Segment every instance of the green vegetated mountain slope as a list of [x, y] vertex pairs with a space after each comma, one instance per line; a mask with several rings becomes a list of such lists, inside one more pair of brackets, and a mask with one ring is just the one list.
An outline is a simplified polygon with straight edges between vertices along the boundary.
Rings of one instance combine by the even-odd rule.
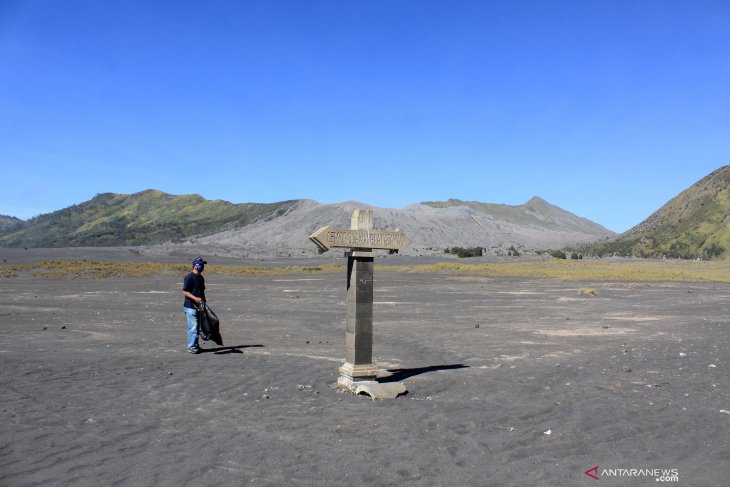
[[450, 199], [444, 202], [427, 202], [421, 203], [436, 208], [465, 207], [501, 219], [524, 225], [536, 225], [541, 228], [566, 230], [574, 230], [582, 232], [593, 233], [602, 238], [613, 233], [598, 224], [557, 207], [538, 197], [534, 197], [524, 204], [513, 206], [511, 205], [484, 203], [454, 199]]
[[297, 202], [289, 201], [267, 204], [235, 204], [220, 200], [206, 200], [198, 195], [171, 195], [155, 190], [149, 190], [129, 195], [108, 193], [100, 194], [89, 201], [31, 219], [20, 228], [0, 236], [0, 247], [55, 247], [145, 245], [171, 241], [178, 241], [193, 235], [205, 234], [242, 227], [256, 221], [273, 218], [284, 213]]
[[23, 225], [24, 221], [15, 217], [4, 215], [0, 215], [0, 234], [8, 232], [17, 229]]
[[724, 166], [704, 178], [674, 198], [644, 221], [612, 241], [591, 246], [591, 251], [599, 255], [617, 255], [643, 257], [696, 258], [700, 257], [711, 258], [726, 255], [730, 249], [730, 166]]

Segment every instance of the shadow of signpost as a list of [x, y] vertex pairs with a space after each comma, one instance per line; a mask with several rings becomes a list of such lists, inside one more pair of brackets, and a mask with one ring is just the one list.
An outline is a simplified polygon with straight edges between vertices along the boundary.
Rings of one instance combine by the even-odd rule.
[[415, 368], [391, 369], [386, 370], [392, 375], [378, 378], [378, 382], [384, 383], [391, 382], [398, 382], [403, 381], [411, 377], [422, 374], [432, 372], [444, 370], [451, 370], [467, 368], [470, 366], [462, 364], [452, 364], [448, 365], [439, 365]]

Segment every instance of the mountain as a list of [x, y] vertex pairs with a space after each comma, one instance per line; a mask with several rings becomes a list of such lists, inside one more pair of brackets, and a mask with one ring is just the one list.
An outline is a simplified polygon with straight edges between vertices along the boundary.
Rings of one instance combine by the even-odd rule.
[[155, 190], [149, 190], [129, 195], [106, 193], [80, 204], [31, 219], [23, 225], [0, 236], [0, 247], [49, 247], [150, 246], [148, 252], [173, 252], [191, 246], [221, 255], [316, 255], [317, 248], [307, 239], [310, 234], [325, 225], [349, 228], [352, 211], [357, 208], [373, 210], [376, 229], [403, 229], [414, 242], [405, 254], [442, 253], [446, 247], [484, 247], [498, 253], [512, 246], [521, 249], [547, 249], [594, 241], [616, 235], [601, 226], [567, 212], [536, 197], [523, 205], [511, 206], [454, 200], [416, 204], [402, 209], [380, 208], [357, 202], [322, 204], [312, 200], [294, 200], [268, 204], [235, 204], [221, 200], [209, 201], [197, 195], [174, 196]]
[[15, 217], [4, 215], [0, 215], [0, 235], [17, 229], [25, 223], [21, 220]]
[[645, 257], [694, 258], [700, 257], [711, 258], [725, 254], [730, 248], [730, 166], [724, 166], [711, 173], [672, 199], [649, 217], [614, 240], [590, 246], [590, 251], [599, 255], [616, 254], [614, 255]]
[[497, 253], [507, 250], [511, 246], [522, 249], [558, 249], [570, 244], [594, 241], [616, 235], [599, 225], [571, 214], [538, 198], [534, 198], [525, 204], [517, 206], [495, 205], [455, 200], [417, 204], [401, 209], [380, 208], [357, 202], [323, 204], [310, 200], [300, 200], [281, 217], [255, 223], [238, 229], [192, 239], [188, 244], [204, 247], [220, 253], [242, 253], [248, 255], [258, 255], [272, 252], [277, 255], [311, 255], [316, 253], [316, 247], [308, 241], [308, 236], [322, 226], [349, 228], [353, 209], [371, 209], [374, 214], [374, 227], [381, 229], [402, 229], [412, 240], [412, 245], [402, 252], [407, 255], [440, 254], [448, 247], [482, 247]]
[[170, 241], [179, 241], [196, 234], [208, 234], [228, 228], [236, 228], [257, 221], [275, 217], [285, 212], [294, 202], [284, 202], [268, 204], [233, 204], [222, 200], [208, 201], [197, 195], [174, 196], [155, 190], [148, 190], [130, 195], [107, 193], [97, 195], [89, 201], [31, 219], [19, 228], [5, 232], [0, 238], [0, 247], [56, 247], [146, 245]]
[[586, 233], [597, 236], [605, 236], [612, 233], [600, 225], [561, 209], [536, 196], [523, 205], [514, 206], [501, 204], [494, 204], [474, 202], [466, 202], [456, 199], [450, 199], [445, 202], [425, 202], [421, 204], [437, 208], [445, 208], [466, 207], [487, 215], [527, 226], [531, 225], [541, 227], [550, 230], [565, 232], [571, 230], [577, 233]]

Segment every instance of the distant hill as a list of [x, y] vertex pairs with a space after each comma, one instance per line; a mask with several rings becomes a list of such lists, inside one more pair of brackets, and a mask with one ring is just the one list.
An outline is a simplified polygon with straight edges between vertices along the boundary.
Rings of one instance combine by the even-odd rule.
[[644, 221], [611, 241], [590, 246], [590, 251], [600, 255], [615, 255], [658, 258], [662, 257], [677, 258], [711, 258], [725, 255], [730, 249], [730, 166], [724, 166], [705, 177], [672, 199]]
[[568, 231], [573, 230], [578, 233], [600, 236], [605, 236], [613, 233], [600, 225], [589, 220], [575, 215], [551, 204], [539, 197], [535, 196], [526, 203], [522, 205], [513, 206], [509, 205], [473, 202], [467, 202], [456, 199], [450, 199], [445, 202], [425, 202], [421, 204], [437, 208], [468, 207], [478, 212], [508, 221], [525, 225], [535, 225], [550, 230]]
[[323, 204], [310, 200], [299, 201], [284, 215], [275, 219], [259, 222], [241, 228], [191, 240], [189, 244], [198, 247], [202, 246], [222, 255], [227, 254], [261, 255], [267, 253], [301, 256], [316, 254], [316, 247], [308, 241], [308, 236], [323, 226], [349, 228], [351, 214], [354, 209], [372, 209], [374, 214], [374, 227], [381, 229], [402, 229], [412, 240], [412, 245], [402, 253], [409, 255], [443, 254], [447, 247], [485, 247], [489, 254], [506, 254], [511, 245], [520, 250], [558, 249], [567, 245], [594, 241], [616, 235], [603, 227], [574, 215], [536, 197], [525, 204], [516, 206], [498, 205], [453, 200], [412, 205], [402, 209], [381, 208], [353, 201], [333, 204]]
[[11, 228], [0, 237], [0, 247], [52, 247], [149, 245], [169, 241], [179, 241], [194, 235], [211, 233], [236, 228], [283, 214], [295, 202], [284, 202], [268, 204], [233, 204], [222, 200], [208, 201], [197, 195], [174, 196], [154, 189], [129, 195], [108, 193], [100, 194], [86, 202], [33, 218], [15, 230]]
[[156, 190], [148, 190], [130, 195], [108, 193], [100, 194], [86, 202], [32, 219], [0, 236], [0, 247], [88, 247], [147, 246], [150, 252], [172, 252], [191, 246], [221, 255], [316, 255], [316, 248], [307, 238], [312, 232], [323, 226], [349, 227], [351, 212], [357, 208], [373, 208], [376, 228], [389, 229], [401, 228], [414, 241], [406, 254], [442, 253], [448, 247], [484, 247], [498, 254], [512, 246], [521, 249], [556, 249], [569, 245], [594, 241], [616, 235], [603, 227], [565, 211], [536, 197], [523, 205], [511, 206], [453, 200], [412, 205], [403, 209], [376, 208], [356, 201], [326, 205], [310, 200], [294, 200], [268, 204], [235, 204], [221, 200], [211, 201], [196, 195], [173, 196]]
[[19, 219], [15, 217], [4, 215], [0, 215], [0, 234], [3, 234], [13, 230], [17, 229], [23, 225], [24, 221]]

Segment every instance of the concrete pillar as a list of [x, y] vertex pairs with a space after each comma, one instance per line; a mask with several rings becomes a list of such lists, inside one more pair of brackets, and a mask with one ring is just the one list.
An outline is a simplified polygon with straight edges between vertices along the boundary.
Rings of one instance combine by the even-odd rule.
[[[377, 368], [373, 361], [372, 353], [373, 337], [373, 279], [374, 261], [372, 249], [356, 249], [348, 254], [347, 289], [346, 342], [346, 362], [340, 369], [340, 377], [337, 382], [352, 389], [354, 382], [375, 380], [377, 376]], [[351, 230], [372, 230], [373, 216], [370, 210], [355, 210], [351, 219]]]

